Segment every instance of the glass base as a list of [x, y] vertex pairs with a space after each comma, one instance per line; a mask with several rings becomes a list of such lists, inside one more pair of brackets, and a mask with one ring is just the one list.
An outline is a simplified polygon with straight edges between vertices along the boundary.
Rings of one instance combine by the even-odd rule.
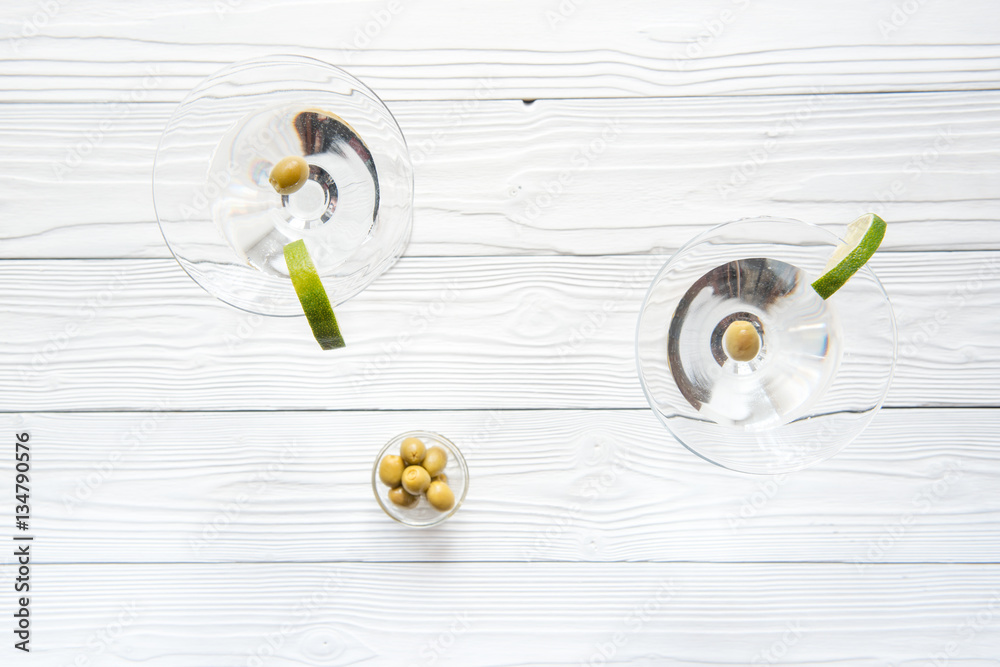
[[[804, 412], [824, 391], [840, 360], [840, 334], [835, 311], [812, 289], [807, 275], [795, 266], [774, 259], [750, 258], [719, 265], [698, 279], [682, 297], [671, 320], [667, 338], [669, 367], [681, 394], [702, 415], [718, 424], [749, 429], [764, 429], [787, 423]], [[750, 322], [760, 339], [760, 349], [753, 358], [742, 362], [731, 358], [724, 348], [723, 339], [731, 323], [738, 321]]]

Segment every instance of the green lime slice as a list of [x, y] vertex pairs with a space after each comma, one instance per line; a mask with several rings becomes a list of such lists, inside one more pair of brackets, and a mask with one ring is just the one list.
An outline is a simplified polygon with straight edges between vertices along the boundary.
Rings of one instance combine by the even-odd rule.
[[885, 235], [886, 222], [872, 212], [859, 217], [849, 225], [844, 243], [838, 246], [829, 260], [822, 276], [812, 283], [812, 287], [823, 299], [827, 299], [843, 286], [858, 270], [868, 262], [880, 245]]
[[330, 301], [303, 240], [300, 239], [284, 246], [284, 255], [293, 285], [309, 324], [316, 339], [323, 350], [342, 348], [346, 345], [339, 329]]

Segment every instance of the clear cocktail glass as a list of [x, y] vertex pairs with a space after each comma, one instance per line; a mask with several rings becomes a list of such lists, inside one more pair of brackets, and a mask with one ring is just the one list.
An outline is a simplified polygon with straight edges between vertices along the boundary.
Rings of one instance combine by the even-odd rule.
[[[273, 56], [234, 63], [209, 77], [186, 96], [170, 118], [157, 149], [153, 177], [154, 206], [163, 236], [180, 265], [200, 285], [223, 302], [265, 316], [303, 315], [282, 250], [285, 246], [302, 238], [333, 307], [359, 293], [398, 259], [408, 243], [412, 219], [413, 175], [406, 144], [397, 122], [383, 103], [368, 87], [342, 70], [318, 60], [297, 56]], [[288, 156], [301, 156], [308, 165], [308, 180], [293, 194], [280, 195], [268, 180], [273, 166]]]
[[[829, 458], [851, 442], [871, 421], [888, 392], [896, 361], [896, 328], [890, 301], [874, 272], [866, 265], [826, 301], [811, 287], [841, 239], [821, 227], [793, 220], [762, 217], [722, 224], [694, 238], [671, 257], [657, 274], [642, 305], [637, 329], [636, 352], [639, 377], [650, 406], [673, 435], [694, 453], [716, 464], [742, 472], [768, 474], [791, 472]], [[746, 326], [755, 343], [749, 359], [735, 358], [726, 343], [726, 333], [736, 322]]]

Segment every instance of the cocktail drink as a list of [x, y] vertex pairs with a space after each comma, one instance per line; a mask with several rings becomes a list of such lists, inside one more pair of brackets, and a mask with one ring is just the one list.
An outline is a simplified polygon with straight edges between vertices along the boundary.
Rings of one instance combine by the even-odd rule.
[[[295, 56], [277, 56], [236, 63], [209, 77], [187, 96], [171, 117], [161, 139], [154, 168], [154, 203], [162, 234], [181, 266], [205, 289], [227, 303], [255, 313], [278, 316], [302, 315], [304, 303], [293, 287], [294, 267], [285, 250], [292, 243], [314, 268], [316, 289], [321, 285], [333, 307], [355, 295], [393, 264], [408, 243], [412, 217], [413, 174], [405, 141], [391, 113], [372, 91], [348, 73], [321, 61]], [[280, 187], [274, 176], [286, 165], [302, 171], [294, 187]]]
[[771, 474], [799, 469], [830, 457], [856, 437], [880, 408], [889, 387], [895, 362], [896, 332], [890, 303], [875, 274], [865, 265], [831, 294], [818, 278], [831, 270], [830, 256], [838, 246], [851, 249], [833, 234], [815, 225], [775, 218], [755, 218], [721, 225], [695, 238], [672, 256], [655, 278], [641, 310], [637, 333], [637, 363], [641, 382], [653, 411], [678, 439], [697, 454], [717, 464], [740, 471]]

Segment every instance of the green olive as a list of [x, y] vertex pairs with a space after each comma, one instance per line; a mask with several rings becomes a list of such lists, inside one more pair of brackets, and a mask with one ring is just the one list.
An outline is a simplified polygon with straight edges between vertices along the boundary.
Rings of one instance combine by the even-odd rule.
[[287, 156], [275, 164], [270, 173], [269, 181], [272, 186], [279, 194], [284, 195], [292, 194], [300, 189], [309, 178], [309, 166], [305, 159], [299, 156]]
[[401, 457], [394, 455], [387, 455], [381, 460], [378, 471], [378, 476], [382, 483], [390, 487], [394, 487], [399, 486], [404, 468], [404, 463]]
[[723, 339], [726, 353], [736, 362], [746, 362], [755, 358], [759, 352], [761, 345], [761, 339], [755, 327], [750, 322], [743, 320], [738, 320], [731, 323], [725, 331]]
[[422, 465], [428, 472], [433, 477], [440, 473], [446, 467], [447, 461], [447, 452], [442, 448], [437, 446], [433, 446], [427, 449]]
[[439, 481], [433, 481], [427, 489], [427, 499], [433, 507], [440, 511], [446, 511], [451, 509], [454, 505], [455, 500], [454, 495], [451, 489], [446, 483]]
[[395, 504], [404, 507], [409, 507], [415, 504], [419, 500], [418, 496], [406, 492], [403, 487], [398, 486], [391, 489], [388, 493], [389, 499]]
[[448, 478], [446, 474], [442, 473], [441, 473], [436, 476], [432, 477], [432, 483], [435, 481], [439, 481], [444, 483], [447, 484], [448, 482]]
[[417, 496], [427, 490], [431, 483], [430, 476], [424, 468], [418, 465], [410, 465], [403, 472], [401, 482], [404, 489], [409, 493]]
[[409, 437], [404, 440], [401, 445], [401, 455], [404, 462], [408, 465], [418, 465], [424, 460], [426, 449], [424, 443], [419, 439], [415, 437]]

